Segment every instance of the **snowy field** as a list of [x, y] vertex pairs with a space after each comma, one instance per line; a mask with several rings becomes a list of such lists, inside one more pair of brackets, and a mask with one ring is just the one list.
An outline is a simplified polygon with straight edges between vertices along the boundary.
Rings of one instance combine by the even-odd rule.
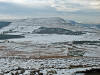
[[[70, 25], [70, 24], [65, 22], [63, 19], [59, 18], [44, 18], [38, 19], [34, 18], [36, 19], [29, 19], [24, 20], [24, 19], [15, 21], [8, 26], [1, 29], [0, 30], [0, 34], [15, 35], [21, 35], [25, 37], [21, 38], [16, 38], [10, 39], [0, 40], [0, 75], [40, 75], [36, 73], [41, 73], [41, 75], [73, 75], [73, 73], [77, 71], [81, 71], [93, 68], [100, 68], [100, 31], [95, 29], [96, 30], [91, 29], [74, 26]], [[40, 27], [62, 28], [73, 31], [81, 31], [86, 33], [84, 34], [80, 35], [76, 35], [58, 34], [38, 34], [34, 33], [33, 34], [34, 30], [41, 28]], [[75, 44], [73, 43], [74, 41], [79, 42], [79, 44]], [[80, 44], [80, 41], [85, 42], [85, 43]], [[37, 74], [32, 74], [35, 73]]]

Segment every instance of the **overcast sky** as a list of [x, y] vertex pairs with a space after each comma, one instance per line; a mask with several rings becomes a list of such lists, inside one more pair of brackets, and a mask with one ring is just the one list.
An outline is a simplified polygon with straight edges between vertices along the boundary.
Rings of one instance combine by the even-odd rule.
[[100, 22], [100, 0], [0, 0], [0, 19], [16, 18], [20, 18], [35, 17], [51, 17], [55, 16], [62, 17], [69, 19], [70, 19], [82, 22], [91, 23], [100, 23], [99, 20]]

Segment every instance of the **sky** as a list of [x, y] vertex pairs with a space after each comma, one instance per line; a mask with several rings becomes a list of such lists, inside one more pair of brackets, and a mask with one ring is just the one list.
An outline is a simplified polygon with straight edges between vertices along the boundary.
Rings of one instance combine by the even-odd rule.
[[86, 23], [100, 23], [100, 0], [0, 0], [0, 19], [8, 19], [23, 18], [27, 18], [42, 17], [61, 17], [67, 19], [73, 20]]

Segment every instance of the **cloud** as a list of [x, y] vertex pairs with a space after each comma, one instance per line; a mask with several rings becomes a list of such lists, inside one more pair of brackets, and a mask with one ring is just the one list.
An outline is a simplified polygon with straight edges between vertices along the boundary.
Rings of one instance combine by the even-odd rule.
[[55, 8], [57, 9], [55, 10], [62, 11], [74, 11], [85, 10], [89, 9], [94, 10], [99, 10], [100, 8], [100, 0], [0, 0], [0, 2], [5, 2], [18, 4], [23, 6], [24, 5], [26, 7], [44, 7], [49, 6]]
[[31, 7], [36, 6], [34, 7], [39, 6], [48, 6], [49, 4], [49, 0], [0, 0], [0, 2], [4, 2], [13, 3], [21, 5], [24, 5], [28, 7]]
[[[16, 16], [17, 18], [18, 16], [40, 16], [43, 15], [44, 17], [45, 15], [49, 15], [49, 14], [56, 14], [56, 9], [49, 6], [46, 6], [46, 7], [44, 6], [43, 7], [41, 6], [41, 7], [33, 6], [33, 7], [28, 7], [24, 5], [20, 5], [15, 3], [11, 3], [11, 2], [9, 3], [9, 2], [0, 2], [0, 13], [2, 15], [3, 14], [3, 16], [6, 16], [8, 18], [8, 16], [6, 16], [6, 15], [9, 15], [9, 16]], [[5, 15], [4, 15], [5, 14]]]
[[93, 22], [91, 21], [96, 22], [94, 21], [99, 22], [98, 19], [99, 21], [100, 15], [100, 0], [0, 0], [0, 17], [3, 18], [8, 18], [25, 17], [30, 16], [32, 17], [37, 16], [35, 17], [39, 16], [37, 17], [44, 16], [42, 17], [53, 16], [59, 16], [68, 17], [69, 15], [69, 18], [73, 18], [74, 16], [74, 19], [84, 20], [86, 21], [91, 20], [89, 21]]
[[89, 9], [94, 10], [100, 10], [100, 0], [52, 0], [51, 3], [52, 7], [54, 7], [59, 11], [72, 11], [85, 10]]

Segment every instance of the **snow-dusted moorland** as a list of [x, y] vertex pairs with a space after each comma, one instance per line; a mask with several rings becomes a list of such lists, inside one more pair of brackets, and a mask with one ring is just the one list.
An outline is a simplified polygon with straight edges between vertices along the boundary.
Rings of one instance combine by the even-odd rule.
[[[0, 74], [9, 75], [34, 75], [33, 73], [36, 73], [35, 75], [39, 75], [37, 73], [42, 73], [40, 74], [43, 75], [71, 75], [75, 72], [93, 68], [99, 68], [100, 66], [100, 31], [96, 29], [93, 29], [76, 25], [73, 25], [69, 22], [64, 20], [64, 19], [55, 17], [57, 18], [41, 18], [25, 19], [15, 20], [7, 26], [0, 29], [0, 34], [5, 35], [20, 35], [25, 37], [20, 38], [16, 38], [0, 40]], [[45, 29], [41, 29], [41, 27], [47, 28]], [[45, 30], [48, 29], [50, 30]], [[44, 33], [39, 33], [42, 32]], [[76, 42], [78, 43], [73, 43]]]

